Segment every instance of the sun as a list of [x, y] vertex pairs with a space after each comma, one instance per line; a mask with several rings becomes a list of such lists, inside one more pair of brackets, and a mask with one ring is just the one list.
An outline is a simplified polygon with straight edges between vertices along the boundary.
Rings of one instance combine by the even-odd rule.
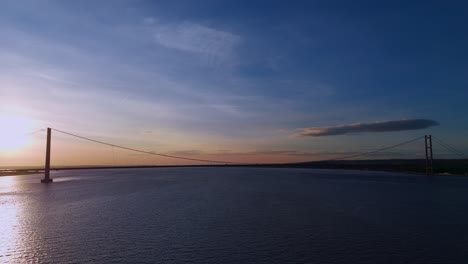
[[23, 149], [28, 146], [31, 142], [28, 132], [31, 130], [31, 122], [27, 119], [18, 116], [10, 115], [0, 115], [0, 153], [7, 154], [11, 154], [19, 151]]

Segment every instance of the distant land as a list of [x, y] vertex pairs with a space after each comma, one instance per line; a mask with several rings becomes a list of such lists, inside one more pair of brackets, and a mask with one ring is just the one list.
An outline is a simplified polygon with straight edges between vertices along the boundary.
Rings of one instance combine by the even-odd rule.
[[[365, 170], [424, 174], [426, 173], [426, 161], [423, 159], [390, 159], [386, 160], [345, 160], [323, 161], [281, 164], [259, 164], [237, 165], [148, 165], [122, 166], [86, 166], [62, 167], [52, 168], [52, 170], [66, 170], [89, 169], [108, 169], [131, 168], [147, 168], [170, 167], [212, 167], [216, 166], [220, 167], [260, 167], [283, 168], [300, 168], [325, 169]], [[434, 174], [443, 175], [468, 175], [468, 159], [437, 159], [433, 163]], [[0, 167], [0, 176], [20, 175], [41, 173], [44, 168], [34, 167], [26, 167]]]
[[[337, 169], [365, 170], [413, 173], [426, 173], [426, 160], [422, 159], [390, 159], [388, 160], [342, 160], [318, 162], [308, 162], [291, 165], [296, 166], [310, 168]], [[433, 161], [433, 169], [435, 174], [468, 175], [468, 159], [438, 159]]]

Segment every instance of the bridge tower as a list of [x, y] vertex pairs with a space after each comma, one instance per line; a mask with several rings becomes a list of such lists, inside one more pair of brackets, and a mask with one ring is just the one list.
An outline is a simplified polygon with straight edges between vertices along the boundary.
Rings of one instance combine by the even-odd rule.
[[47, 134], [46, 153], [46, 158], [44, 172], [44, 179], [41, 179], [41, 183], [49, 183], [53, 182], [53, 179], [50, 178], [50, 163], [51, 145], [51, 128], [47, 128]]
[[430, 135], [425, 135], [425, 146], [426, 164], [426, 174], [429, 175], [433, 175], [433, 157], [432, 140], [432, 136]]

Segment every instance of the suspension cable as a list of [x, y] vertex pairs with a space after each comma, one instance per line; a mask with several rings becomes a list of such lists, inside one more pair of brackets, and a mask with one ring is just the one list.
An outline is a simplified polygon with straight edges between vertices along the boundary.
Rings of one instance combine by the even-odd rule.
[[30, 136], [28, 135], [33, 135], [39, 132], [43, 132], [47, 129], [42, 128], [40, 129], [39, 129], [29, 132], [28, 132], [23, 135], [27, 135]]
[[[82, 136], [68, 132], [53, 128], [54, 131], [71, 136], [92, 142], [105, 145], [112, 147], [145, 154], [158, 156], [177, 159], [193, 161], [213, 163], [226, 164], [248, 165], [247, 163], [243, 163], [227, 161], [216, 160], [200, 159], [171, 155], [146, 151], [138, 149], [122, 146], [101, 141]], [[342, 156], [334, 158], [321, 160], [315, 162], [322, 162], [338, 160], [347, 159], [371, 154], [391, 149], [414, 142], [423, 138], [425, 136], [420, 136], [407, 141], [406, 141], [390, 146], [370, 151], [355, 154], [351, 155]], [[436, 140], [440, 145], [441, 143], [437, 139]], [[449, 148], [447, 145], [443, 147]], [[462, 153], [458, 153], [459, 155]]]
[[391, 149], [404, 145], [414, 142], [423, 138], [424, 138], [424, 136], [420, 136], [418, 137], [401, 143], [386, 147], [370, 151], [356, 154], [338, 157], [329, 159], [322, 160], [316, 161], [318, 162], [322, 162], [338, 160], [346, 159], [355, 157], [367, 155], [375, 153], [382, 151]]
[[141, 153], [158, 156], [172, 158], [177, 159], [194, 161], [203, 162], [213, 163], [226, 164], [244, 164], [242, 163], [241, 163], [226, 161], [215, 160], [201, 159], [192, 158], [163, 154], [147, 151], [136, 149], [118, 145], [112, 144], [97, 140], [81, 136], [64, 131], [52, 128], [54, 131], [71, 136], [85, 140], [109, 146], [126, 150]]
[[433, 136], [434, 141], [445, 148], [460, 156], [460, 157], [467, 158], [468, 156], [462, 152], [456, 149], [456, 148], [449, 144], [444, 142], [441, 140]]

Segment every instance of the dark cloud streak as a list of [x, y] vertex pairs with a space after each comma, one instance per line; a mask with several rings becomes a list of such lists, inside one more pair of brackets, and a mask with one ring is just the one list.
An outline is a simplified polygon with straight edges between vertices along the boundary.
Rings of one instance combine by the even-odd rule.
[[359, 123], [347, 125], [343, 125], [332, 127], [305, 128], [299, 133], [293, 136], [300, 137], [314, 137], [329, 136], [350, 134], [354, 133], [371, 132], [389, 132], [411, 130], [425, 129], [426, 128], [439, 125], [439, 123], [433, 120], [425, 119], [402, 119], [404, 120], [384, 121], [380, 122], [364, 123]]

